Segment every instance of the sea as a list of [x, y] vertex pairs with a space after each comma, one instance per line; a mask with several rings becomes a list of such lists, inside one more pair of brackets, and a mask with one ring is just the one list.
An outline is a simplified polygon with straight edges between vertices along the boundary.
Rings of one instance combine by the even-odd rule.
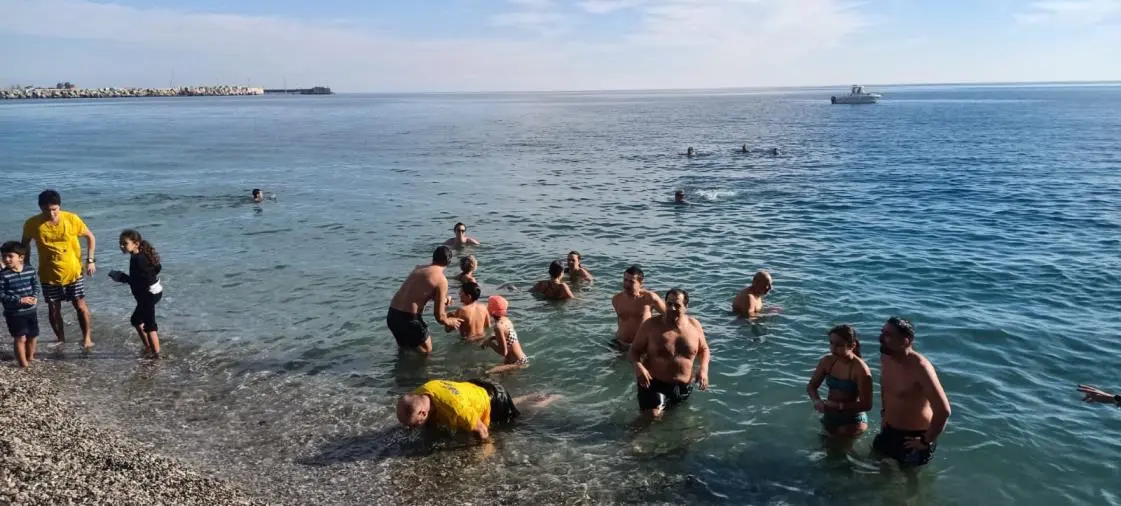
[[[600, 504], [913, 505], [1121, 504], [1121, 409], [1084, 403], [1075, 386], [1084, 382], [1117, 392], [1121, 291], [1121, 85], [892, 86], [877, 106], [830, 106], [829, 97], [847, 89], [574, 92], [161, 98], [7, 102], [0, 104], [3, 191], [0, 195], [0, 237], [17, 241], [42, 189], [54, 188], [97, 236], [97, 273], [87, 282], [96, 346], [87, 354], [73, 344], [53, 349], [44, 311], [40, 374], [54, 376], [65, 395], [99, 423], [118, 428], [145, 447], [288, 504]], [[411, 268], [428, 261], [459, 221], [482, 245], [458, 253], [476, 255], [484, 295], [504, 294], [531, 366], [496, 379], [515, 394], [558, 393], [563, 399], [494, 434], [493, 446], [398, 428], [394, 400], [429, 379], [479, 378], [501, 358], [438, 328], [428, 311], [435, 351], [427, 358], [399, 352], [384, 322], [390, 299]], [[868, 456], [881, 407], [877, 391], [869, 433], [847, 446], [825, 441], [805, 384], [828, 347], [827, 329], [843, 322], [857, 327], [879, 391], [878, 330], [890, 315], [909, 318], [917, 329], [916, 348], [933, 362], [953, 409], [932, 463], [913, 476]], [[651, 425], [640, 425], [632, 367], [608, 345], [616, 323], [610, 301], [630, 265], [642, 267], [650, 290], [686, 289], [712, 349], [710, 387]], [[158, 308], [165, 360], [147, 361], [128, 322], [133, 305], [129, 290], [107, 278], [111, 269], [128, 270], [116, 240], [124, 228], [137, 228], [162, 254], [165, 295]], [[499, 285], [529, 286], [572, 249], [580, 252], [596, 281], [574, 287], [577, 299], [556, 304]], [[768, 314], [752, 322], [733, 316], [730, 301], [760, 268], [773, 274]], [[81, 341], [72, 310], [65, 310], [70, 342]], [[683, 188], [691, 205], [672, 205], [674, 190]], [[264, 203], [249, 202], [253, 187], [267, 192]]]

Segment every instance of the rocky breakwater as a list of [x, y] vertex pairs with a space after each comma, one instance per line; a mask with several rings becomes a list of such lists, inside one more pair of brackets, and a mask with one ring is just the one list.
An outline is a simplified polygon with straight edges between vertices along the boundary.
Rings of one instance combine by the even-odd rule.
[[31, 372], [18, 370], [9, 360], [0, 363], [0, 504], [33, 505], [87, 504], [96, 505], [257, 505], [263, 502], [244, 493], [228, 482], [198, 474], [177, 461], [157, 455], [108, 428], [95, 426], [78, 414], [68, 402], [60, 399], [51, 380], [38, 372], [44, 368], [42, 363], [34, 364]]
[[77, 88], [29, 88], [0, 90], [0, 100], [7, 99], [56, 99], [79, 98], [115, 98], [138, 97], [170, 97], [193, 96], [235, 96], [264, 95], [264, 89], [257, 87], [229, 86], [204, 86], [200, 87], [162, 88], [99, 88], [95, 89]]

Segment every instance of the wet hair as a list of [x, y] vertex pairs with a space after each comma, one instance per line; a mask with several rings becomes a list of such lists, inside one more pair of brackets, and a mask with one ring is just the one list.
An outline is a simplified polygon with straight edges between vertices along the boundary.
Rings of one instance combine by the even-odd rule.
[[477, 301], [481, 296], [481, 289], [479, 285], [475, 282], [465, 281], [461, 287], [461, 291], [466, 294], [471, 298], [472, 302]]
[[445, 245], [441, 245], [435, 249], [432, 258], [432, 264], [440, 266], [448, 266], [453, 255], [452, 249]]
[[637, 280], [642, 282], [644, 279], [644, 274], [641, 268], [636, 265], [632, 265], [625, 270], [625, 274], [629, 274]]
[[24, 247], [22, 243], [15, 241], [8, 241], [0, 245], [0, 254], [6, 255], [10, 253], [14, 253], [22, 257], [26, 258], [28, 251], [26, 247]]
[[828, 331], [827, 335], [836, 335], [847, 344], [853, 346], [853, 353], [858, 357], [862, 357], [861, 352], [861, 347], [858, 334], [853, 326], [845, 324], [835, 326]]
[[61, 205], [61, 196], [56, 190], [48, 189], [41, 192], [38, 197], [38, 204], [41, 209], [54, 205]]
[[582, 260], [582, 256], [580, 252], [576, 250], [573, 250], [568, 253], [569, 256], [576, 256], [578, 260], [579, 259]]
[[665, 296], [665, 300], [669, 300], [671, 296], [678, 295], [682, 295], [684, 304], [688, 308], [689, 302], [689, 297], [688, 292], [683, 289], [678, 287], [674, 287], [667, 291]]
[[252, 191], [252, 195], [254, 196], [258, 196], [261, 194], [261, 190], [259, 189], [253, 189]]
[[564, 273], [564, 266], [562, 262], [558, 260], [559, 261], [553, 261], [549, 266], [549, 275], [554, 278], [559, 276]]
[[159, 266], [161, 262], [160, 256], [153, 246], [148, 241], [144, 240], [138, 231], [131, 229], [126, 229], [120, 233], [120, 240], [128, 239], [138, 244], [139, 252], [145, 255], [152, 266]]
[[460, 227], [463, 227], [465, 234], [466, 232], [467, 226], [462, 222], [457, 222], [453, 227], [453, 231], [457, 231]]
[[913, 324], [908, 320], [894, 316], [888, 319], [886, 323], [891, 325], [907, 338], [913, 341], [915, 337], [915, 330]]
[[462, 257], [459, 263], [461, 271], [465, 273], [469, 272], [470, 265], [473, 263], [477, 266], [477, 259], [472, 255], [468, 255], [463, 257]]

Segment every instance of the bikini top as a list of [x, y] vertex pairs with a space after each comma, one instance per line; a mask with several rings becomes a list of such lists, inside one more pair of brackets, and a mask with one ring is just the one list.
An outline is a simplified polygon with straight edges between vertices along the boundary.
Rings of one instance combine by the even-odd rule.
[[832, 375], [832, 370], [839, 358], [834, 360], [825, 379], [827, 385], [830, 390], [837, 390], [855, 395], [859, 395], [859, 389], [858, 382], [853, 379], [846, 379], [838, 378]]

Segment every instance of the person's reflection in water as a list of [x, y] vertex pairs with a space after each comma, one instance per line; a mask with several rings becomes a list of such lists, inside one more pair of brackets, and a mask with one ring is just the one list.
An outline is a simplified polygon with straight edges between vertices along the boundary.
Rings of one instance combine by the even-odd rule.
[[392, 371], [394, 382], [397, 388], [410, 389], [415, 388], [428, 379], [427, 368], [428, 363], [427, 355], [414, 353], [408, 353], [407, 350], [398, 348], [399, 352], [392, 363]]

